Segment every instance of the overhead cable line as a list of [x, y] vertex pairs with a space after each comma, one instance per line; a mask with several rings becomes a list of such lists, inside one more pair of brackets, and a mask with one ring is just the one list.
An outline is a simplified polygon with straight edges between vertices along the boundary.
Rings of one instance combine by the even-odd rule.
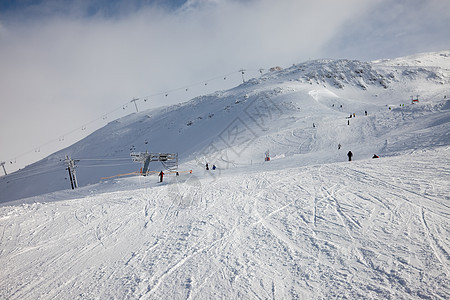
[[108, 161], [125, 160], [130, 160], [130, 157], [126, 157], [122, 158], [77, 158], [78, 160], [83, 161]]
[[98, 167], [107, 167], [118, 166], [133, 165], [133, 164], [131, 161], [130, 163], [122, 164], [105, 164], [99, 165], [101, 164], [91, 165], [86, 165], [78, 164], [77, 167], [80, 168]]
[[240, 69], [239, 71], [236, 71], [219, 76], [213, 77], [209, 79], [201, 81], [177, 88], [172, 89], [161, 92], [140, 97], [136, 97], [131, 100], [126, 102], [106, 113], [92, 120], [65, 133], [60, 135], [56, 138], [47, 141], [37, 147], [24, 152], [14, 157], [7, 160], [11, 164], [15, 164], [17, 159], [34, 152], [34, 153], [41, 152], [41, 148], [45, 147], [56, 142], [61, 142], [65, 140], [65, 137], [69, 136], [77, 132], [86, 130], [91, 124], [95, 123], [100, 120], [104, 120], [108, 119], [108, 116], [118, 111], [127, 109], [129, 103], [134, 103], [137, 111], [138, 109], [136, 102], [142, 100], [146, 102], [151, 98], [162, 96], [167, 96], [171, 93], [181, 91], [183, 90], [188, 91], [192, 87], [200, 85], [207, 85], [208, 82], [214, 81], [220, 79], [226, 80], [229, 76], [238, 73], [243, 75], [244, 69]]

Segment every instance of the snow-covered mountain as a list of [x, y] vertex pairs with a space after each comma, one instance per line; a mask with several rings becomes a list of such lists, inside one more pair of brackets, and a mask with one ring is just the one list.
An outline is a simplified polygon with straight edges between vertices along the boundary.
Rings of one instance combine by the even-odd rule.
[[[446, 298], [449, 294], [450, 243], [449, 238], [449, 176], [450, 50], [395, 59], [364, 62], [349, 60], [317, 60], [273, 70], [232, 89], [196, 98], [178, 105], [133, 114], [110, 123], [79, 142], [15, 173], [0, 178], [0, 250], [2, 298], [148, 298], [152, 299], [331, 298]], [[131, 161], [131, 151], [178, 153], [180, 176], [168, 173], [162, 184], [157, 183], [157, 175], [103, 178], [138, 171], [142, 165]], [[77, 161], [78, 189], [71, 190], [64, 159], [66, 154]], [[205, 163], [217, 165], [217, 170], [204, 170]], [[160, 171], [162, 164], [151, 163], [151, 170]], [[354, 162], [348, 163], [347, 152], [351, 150]], [[270, 154], [271, 161], [264, 161], [266, 152]], [[381, 159], [370, 159], [376, 153]]]
[[[346, 149], [356, 149], [355, 159], [366, 158], [375, 152], [385, 156], [395, 155], [401, 152], [448, 143], [448, 139], [442, 139], [447, 133], [446, 122], [434, 119], [446, 116], [435, 112], [444, 111], [447, 105], [444, 98], [449, 91], [449, 50], [393, 60], [376, 61], [371, 63], [346, 60], [325, 60], [311, 61], [265, 74], [233, 89], [196, 98], [186, 103], [131, 115], [114, 121], [77, 143], [9, 176], [3, 176], [0, 181], [1, 203], [44, 193], [71, 188], [63, 160], [67, 155], [79, 161], [77, 169], [79, 185], [83, 186], [99, 182], [101, 178], [139, 170], [140, 165], [132, 162], [129, 155], [131, 151], [179, 153], [180, 163], [196, 161], [203, 164], [207, 161], [228, 167], [263, 161], [266, 149], [275, 157], [302, 155], [302, 165], [346, 160], [344, 153], [334, 151], [339, 143]], [[420, 143], [409, 139], [417, 130], [430, 131]], [[419, 96], [419, 105], [411, 106], [411, 97]], [[346, 117], [356, 113], [349, 126]], [[419, 110], [422, 121], [413, 120]], [[369, 117], [361, 119], [366, 110]], [[153, 165], [154, 170], [159, 169], [161, 165]], [[407, 105], [400, 109], [400, 104]], [[388, 111], [389, 106], [395, 110]]]

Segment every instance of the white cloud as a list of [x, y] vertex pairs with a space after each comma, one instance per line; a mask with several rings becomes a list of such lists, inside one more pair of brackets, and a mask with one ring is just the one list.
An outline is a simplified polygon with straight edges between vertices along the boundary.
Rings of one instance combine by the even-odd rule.
[[418, 52], [433, 51], [450, 48], [450, 1], [432, 0], [427, 1], [417, 0], [383, 0], [378, 2], [366, 13], [356, 15], [345, 23], [337, 36], [329, 42], [328, 46], [334, 57], [348, 57], [360, 59], [393, 58]]

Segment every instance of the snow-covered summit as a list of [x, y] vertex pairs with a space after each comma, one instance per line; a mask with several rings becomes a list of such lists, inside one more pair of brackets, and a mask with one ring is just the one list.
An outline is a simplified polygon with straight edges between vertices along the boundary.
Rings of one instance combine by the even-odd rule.
[[438, 52], [421, 54], [390, 60], [380, 60], [372, 62], [363, 62], [355, 60], [341, 59], [336, 60], [326, 59], [311, 61], [296, 65], [281, 71], [271, 73], [261, 78], [266, 79], [281, 76], [311, 84], [324, 84], [341, 89], [348, 85], [365, 90], [370, 86], [388, 88], [392, 84], [404, 81], [405, 77], [409, 80], [415, 80], [426, 79], [441, 84], [449, 84], [448, 70], [450, 69], [450, 50]]

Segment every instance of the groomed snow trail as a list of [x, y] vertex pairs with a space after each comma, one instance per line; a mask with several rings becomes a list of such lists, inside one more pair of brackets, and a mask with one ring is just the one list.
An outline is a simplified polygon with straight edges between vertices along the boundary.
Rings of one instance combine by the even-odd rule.
[[144, 178], [140, 189], [89, 195], [88, 188], [84, 198], [46, 203], [27, 204], [0, 208], [0, 298], [7, 299], [313, 299], [347, 298], [352, 299], [448, 299], [450, 267], [449, 148], [435, 150], [388, 158], [285, 169], [274, 171], [264, 171], [264, 166], [247, 171], [242, 168], [222, 171], [219, 176], [211, 177], [206, 172], [170, 178], [161, 185], [154, 184], [156, 177]]

